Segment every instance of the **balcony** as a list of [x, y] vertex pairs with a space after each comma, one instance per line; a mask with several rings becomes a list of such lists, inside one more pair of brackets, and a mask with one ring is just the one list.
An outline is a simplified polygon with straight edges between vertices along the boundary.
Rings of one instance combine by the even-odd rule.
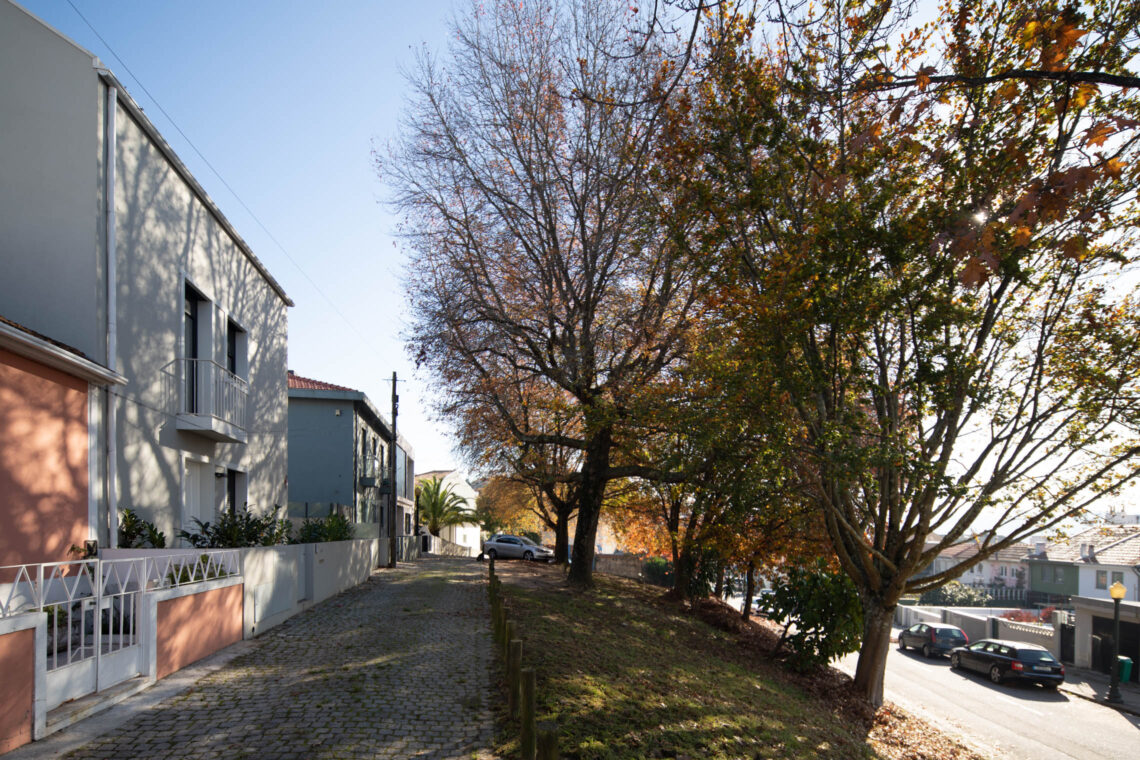
[[247, 417], [248, 383], [216, 362], [202, 359], [179, 359], [172, 363], [170, 374], [177, 390], [175, 395], [177, 404], [176, 425], [178, 430], [194, 433], [216, 441], [234, 443], [246, 443], [248, 439], [247, 430]]
[[366, 457], [359, 463], [358, 484], [359, 488], [375, 488], [380, 487], [382, 482], [386, 477], [386, 469], [381, 462], [380, 457]]

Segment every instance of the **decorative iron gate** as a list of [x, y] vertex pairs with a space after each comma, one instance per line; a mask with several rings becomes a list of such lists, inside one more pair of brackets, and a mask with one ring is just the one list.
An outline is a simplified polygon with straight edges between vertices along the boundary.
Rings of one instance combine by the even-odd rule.
[[90, 560], [0, 567], [0, 618], [33, 611], [46, 613], [46, 710], [51, 710], [63, 702], [106, 689], [147, 671], [140, 645], [143, 635], [142, 594], [147, 591], [178, 586], [240, 573], [237, 551], [190, 552], [111, 560]]

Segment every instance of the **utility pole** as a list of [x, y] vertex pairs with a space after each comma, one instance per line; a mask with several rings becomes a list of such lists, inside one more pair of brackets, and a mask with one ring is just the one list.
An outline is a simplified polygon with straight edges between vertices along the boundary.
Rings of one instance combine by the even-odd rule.
[[388, 568], [396, 568], [396, 518], [397, 496], [397, 443], [398, 439], [397, 430], [398, 398], [397, 389], [397, 373], [393, 370], [392, 377], [391, 407], [392, 419], [392, 442], [389, 448], [389, 467], [390, 489], [388, 509], [388, 527], [389, 531], [388, 550]]

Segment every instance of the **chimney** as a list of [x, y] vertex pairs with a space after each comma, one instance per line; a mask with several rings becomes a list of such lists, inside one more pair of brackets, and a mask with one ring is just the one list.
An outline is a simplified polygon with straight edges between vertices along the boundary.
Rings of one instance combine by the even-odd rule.
[[1036, 541], [1034, 544], [1034, 554], [1041, 555], [1045, 553], [1046, 543], [1045, 541]]
[[1085, 560], [1089, 558], [1089, 553], [1090, 545], [1087, 543], [1080, 543], [1080, 559]]

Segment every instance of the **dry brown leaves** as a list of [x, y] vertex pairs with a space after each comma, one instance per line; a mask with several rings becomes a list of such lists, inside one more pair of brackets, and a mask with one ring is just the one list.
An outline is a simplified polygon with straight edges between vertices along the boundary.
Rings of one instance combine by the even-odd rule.
[[[801, 674], [777, 666], [770, 654], [780, 638], [781, 627], [760, 616], [745, 623], [738, 611], [717, 599], [709, 598], [691, 603], [677, 600], [667, 593], [657, 597], [657, 603], [674, 608], [679, 613], [692, 614], [713, 627], [733, 635], [741, 653], [768, 677], [778, 677], [813, 695], [836, 713], [867, 731], [867, 740], [877, 755], [888, 760], [984, 760], [981, 756], [926, 722], [888, 702], [876, 712], [854, 691], [852, 678], [834, 668], [822, 668], [813, 673]], [[496, 563], [496, 570], [514, 585], [572, 593], [565, 583], [564, 569], [557, 566], [545, 566], [521, 562], [507, 563]], [[640, 585], [633, 581], [627, 581], [632, 586]]]
[[[868, 729], [867, 741], [879, 756], [891, 760], [983, 760], [980, 756], [958, 741], [889, 702], [876, 712], [865, 700], [854, 692], [853, 681], [848, 675], [828, 666], [810, 674], [798, 674], [789, 670], [784, 673], [785, 678], [832, 706], [834, 710]], [[738, 611], [717, 599], [699, 600], [694, 606], [695, 613], [704, 621], [721, 630], [736, 633], [743, 647], [770, 654], [778, 641], [781, 631], [780, 627], [762, 617], [745, 622]]]

